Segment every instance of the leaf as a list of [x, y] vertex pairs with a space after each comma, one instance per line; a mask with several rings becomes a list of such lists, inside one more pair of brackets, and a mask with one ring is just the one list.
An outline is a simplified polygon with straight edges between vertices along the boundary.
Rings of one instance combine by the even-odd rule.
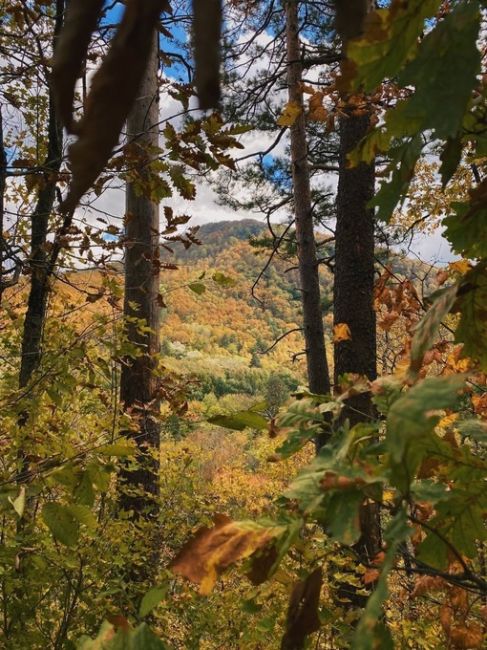
[[293, 650], [304, 647], [306, 637], [319, 630], [321, 625], [318, 613], [323, 576], [321, 568], [317, 568], [304, 580], [297, 583], [292, 591], [290, 599], [286, 622], [286, 631], [282, 641], [281, 650]]
[[136, 453], [133, 444], [123, 443], [116, 443], [102, 446], [98, 449], [98, 453], [99, 453], [105, 456], [126, 457], [132, 456]]
[[417, 48], [418, 40], [424, 28], [424, 20], [435, 15], [441, 0], [411, 0], [405, 4], [402, 0], [393, 0], [388, 9], [379, 9], [368, 13], [365, 25], [365, 32], [361, 38], [352, 41], [348, 44], [347, 55], [357, 66], [356, 76], [353, 80], [353, 88], [358, 89], [363, 85], [366, 90], [373, 90], [385, 79], [396, 76], [405, 62], [413, 56]]
[[22, 518], [24, 513], [26, 501], [26, 490], [25, 486], [21, 486], [19, 491], [19, 495], [14, 499], [8, 496], [8, 500], [11, 504], [18, 516]]
[[200, 108], [204, 110], [217, 107], [220, 99], [220, 49], [222, 22], [222, 11], [221, 0], [209, 0], [205, 2], [197, 0], [193, 4], [193, 21], [195, 72], [195, 82]]
[[72, 177], [67, 196], [62, 206], [62, 210], [67, 213], [73, 211], [83, 194], [90, 188], [104, 168], [118, 139], [129, 112], [135, 100], [142, 76], [146, 69], [155, 36], [155, 31], [160, 14], [167, 5], [166, 0], [134, 0], [126, 5], [122, 20], [112, 41], [108, 53], [94, 76], [83, 117], [74, 130], [79, 139], [69, 147], [69, 159]]
[[[477, 41], [480, 25], [480, 14], [478, 2], [458, 3], [422, 40], [417, 56], [408, 64], [398, 80], [404, 86], [413, 86], [417, 90], [407, 99], [399, 102], [395, 108], [386, 116], [386, 124], [395, 132], [402, 132], [406, 124], [408, 133], [433, 129], [438, 138], [454, 138], [460, 130], [464, 117], [480, 68], [480, 53], [477, 47]], [[455, 79], [454, 83], [445, 83], [445, 79]], [[462, 56], [458, 57], [458, 52], [462, 52]]]
[[363, 492], [356, 490], [351, 490], [346, 492], [338, 492], [332, 495], [325, 507], [325, 512], [324, 516], [327, 530], [334, 539], [346, 545], [351, 546], [359, 540], [361, 534], [360, 525], [359, 510], [360, 506], [364, 500], [364, 496]]
[[42, 517], [55, 539], [67, 546], [72, 547], [76, 545], [79, 537], [79, 521], [69, 509], [68, 507], [54, 503], [47, 503], [42, 510]]
[[167, 584], [159, 587], [154, 587], [145, 594], [141, 602], [139, 612], [139, 616], [142, 618], [146, 617], [167, 595], [169, 586]]
[[458, 402], [459, 392], [465, 385], [465, 377], [461, 375], [451, 375], [453, 376], [429, 377], [419, 382], [394, 402], [388, 413], [386, 443], [394, 461], [398, 463], [402, 461], [407, 448], [416, 441], [420, 440], [432, 432], [439, 421], [440, 416], [431, 412], [440, 409], [451, 408]]
[[339, 323], [334, 325], [333, 332], [333, 339], [334, 343], [338, 343], [344, 341], [351, 340], [352, 337], [349, 325], [345, 323]]
[[148, 626], [144, 623], [133, 630], [129, 628], [118, 628], [113, 624], [106, 621], [102, 625], [99, 633], [96, 638], [92, 639], [86, 636], [79, 639], [76, 645], [77, 650], [168, 650], [168, 646], [151, 631]]
[[220, 272], [215, 272], [212, 276], [212, 280], [217, 284], [220, 286], [227, 287], [234, 286], [238, 283], [232, 278]]
[[209, 423], [226, 428], [235, 430], [242, 431], [246, 428], [250, 428], [262, 430], [266, 430], [268, 426], [268, 422], [265, 417], [253, 411], [241, 411], [228, 415], [217, 415], [208, 419]]
[[456, 427], [460, 432], [462, 436], [473, 438], [473, 439], [483, 443], [487, 443], [487, 424], [485, 421], [478, 419], [468, 419], [466, 420], [461, 420], [456, 423]]
[[52, 70], [53, 90], [54, 97], [62, 122], [68, 131], [72, 133], [73, 117], [73, 107], [76, 82], [82, 76], [83, 67], [91, 37], [95, 30], [104, 5], [104, 0], [70, 0], [66, 9], [63, 27], [59, 36], [54, 53]]
[[196, 282], [189, 285], [188, 286], [189, 289], [198, 295], [203, 295], [206, 291], [206, 285], [200, 282]]
[[201, 594], [208, 595], [212, 590], [219, 575], [227, 568], [240, 560], [247, 558], [284, 532], [285, 528], [277, 526], [268, 527], [251, 522], [233, 522], [227, 516], [217, 515], [215, 519], [215, 524], [213, 528], [202, 527], [196, 534], [183, 548], [170, 565], [173, 572], [186, 578], [199, 585]]
[[277, 120], [277, 124], [282, 127], [291, 127], [295, 122], [302, 112], [301, 106], [296, 102], [289, 101], [285, 106], [280, 116]]
[[451, 310], [455, 302], [457, 295], [458, 287], [455, 285], [442, 290], [436, 293], [431, 307], [415, 328], [411, 349], [411, 359], [410, 370], [414, 376], [420, 371], [424, 355], [432, 345], [437, 334], [439, 326], [444, 318]]
[[455, 341], [463, 343], [462, 356], [467, 357], [479, 362], [480, 367], [483, 371], [487, 371], [487, 267], [483, 264], [479, 264], [465, 275], [458, 291], [459, 298], [456, 306], [460, 312], [460, 320], [455, 333]]

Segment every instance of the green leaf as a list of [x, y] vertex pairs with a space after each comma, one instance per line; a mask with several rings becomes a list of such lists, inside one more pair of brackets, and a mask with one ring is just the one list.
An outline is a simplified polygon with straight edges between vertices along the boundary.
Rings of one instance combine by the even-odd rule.
[[389, 150], [388, 154], [393, 158], [393, 171], [391, 180], [387, 182], [382, 183], [379, 190], [374, 198], [371, 202], [371, 206], [378, 207], [377, 218], [388, 223], [391, 218], [394, 210], [400, 199], [405, 196], [411, 180], [413, 176], [416, 164], [421, 154], [423, 145], [422, 137], [418, 134], [406, 142]]
[[[487, 371], [487, 269], [485, 264], [479, 264], [464, 276], [459, 292], [459, 298], [457, 306], [460, 311], [460, 321], [455, 334], [455, 341], [463, 343], [462, 354], [479, 362], [482, 371]], [[487, 239], [484, 232], [483, 238]]]
[[411, 0], [406, 3], [396, 0], [392, 1], [390, 8], [377, 10], [371, 13], [367, 21], [365, 35], [361, 38], [350, 42], [347, 49], [347, 54], [358, 67], [357, 75], [353, 81], [356, 89], [363, 85], [366, 90], [373, 90], [385, 79], [396, 76], [403, 64], [413, 56], [417, 48], [418, 40], [424, 29], [425, 20], [435, 14], [440, 4], [440, 0]]
[[189, 289], [198, 295], [203, 295], [206, 291], [206, 285], [200, 282], [195, 282], [188, 285]]
[[445, 228], [445, 236], [450, 243], [454, 252], [468, 259], [478, 259], [487, 256], [487, 239], [485, 236], [485, 224], [487, 220], [487, 208], [484, 206], [477, 209], [473, 209], [470, 203], [457, 203], [452, 204], [455, 213], [443, 219], [442, 224]]
[[460, 3], [424, 37], [418, 50], [418, 54], [406, 67], [399, 78], [399, 82], [403, 87], [412, 86], [417, 90], [410, 97], [399, 102], [395, 108], [386, 115], [386, 122], [389, 129], [396, 134], [409, 134], [431, 129], [435, 131], [437, 137], [444, 139], [456, 137], [461, 128], [465, 113], [480, 70], [480, 53], [477, 47], [477, 41], [480, 25], [480, 14], [478, 2], [473, 1]]
[[129, 457], [134, 455], [135, 451], [133, 444], [123, 443], [116, 443], [102, 446], [98, 449], [98, 453], [106, 456], [125, 457]]
[[97, 526], [97, 520], [90, 508], [85, 505], [77, 504], [73, 504], [71, 505], [65, 506], [67, 512], [74, 517], [77, 521], [85, 526], [90, 529], [95, 529]]
[[361, 532], [360, 527], [359, 510], [360, 506], [364, 499], [364, 495], [362, 491], [356, 490], [348, 490], [344, 491], [338, 491], [331, 496], [325, 507], [325, 516], [326, 528], [333, 538], [342, 543], [351, 546], [359, 540]]
[[434, 533], [430, 532], [418, 546], [416, 550], [416, 555], [419, 560], [432, 567], [439, 570], [447, 569], [449, 561], [448, 556], [449, 550], [447, 545]]
[[416, 441], [420, 441], [433, 431], [440, 419], [440, 415], [432, 414], [431, 411], [453, 407], [458, 401], [459, 397], [458, 393], [465, 386], [465, 377], [461, 374], [442, 377], [429, 377], [419, 382], [398, 399], [392, 406], [387, 417], [387, 431], [386, 442], [393, 460], [398, 463], [402, 461], [407, 448]]
[[22, 518], [25, 509], [26, 499], [26, 490], [25, 486], [21, 486], [19, 491], [19, 495], [14, 499], [8, 496], [8, 500], [19, 517]]
[[212, 280], [217, 284], [221, 286], [226, 287], [234, 286], [238, 283], [232, 278], [220, 272], [215, 272], [212, 276]]
[[217, 415], [208, 419], [209, 423], [226, 428], [241, 431], [248, 427], [250, 428], [264, 430], [268, 428], [268, 423], [265, 417], [253, 411], [241, 411], [228, 415]]
[[165, 585], [153, 588], [146, 593], [143, 598], [140, 605], [139, 614], [140, 617], [143, 618], [147, 616], [166, 596], [168, 592], [169, 585], [165, 583]]
[[465, 420], [456, 421], [455, 426], [460, 432], [462, 436], [468, 437], [483, 443], [487, 443], [487, 424], [485, 421], [478, 419], [469, 419]]
[[458, 137], [454, 138], [448, 138], [447, 142], [442, 152], [441, 157], [442, 165], [441, 163], [440, 171], [443, 188], [446, 186], [454, 174], [461, 160], [463, 148], [461, 138]]
[[456, 285], [442, 290], [436, 293], [431, 307], [415, 328], [412, 342], [411, 355], [411, 370], [414, 376], [419, 372], [424, 355], [432, 345], [437, 334], [440, 325], [442, 321], [452, 308], [455, 302], [457, 295], [458, 288]]
[[47, 503], [42, 510], [42, 518], [50, 530], [54, 538], [63, 544], [70, 547], [75, 546], [79, 537], [79, 521], [70, 510], [68, 507], [54, 503]]

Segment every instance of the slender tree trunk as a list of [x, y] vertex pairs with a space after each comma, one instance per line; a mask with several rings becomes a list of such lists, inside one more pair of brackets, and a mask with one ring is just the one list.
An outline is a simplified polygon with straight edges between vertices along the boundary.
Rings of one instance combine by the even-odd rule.
[[[122, 507], [131, 512], [134, 518], [143, 517], [152, 518], [157, 514], [157, 507], [160, 433], [158, 418], [157, 379], [154, 372], [159, 346], [159, 316], [160, 310], [157, 299], [159, 290], [159, 205], [145, 194], [141, 195], [134, 183], [128, 183], [126, 194], [125, 296], [124, 309], [127, 339], [139, 350], [139, 355], [127, 360], [122, 369], [121, 382], [121, 400], [126, 410], [131, 412], [137, 423], [137, 430], [126, 434], [135, 438], [139, 452], [138, 467], [135, 471], [123, 470], [121, 476], [124, 483], [124, 492], [121, 498]], [[154, 49], [142, 81], [138, 97], [129, 117], [127, 126], [128, 138], [136, 150], [136, 170], [142, 181], [147, 180], [149, 173], [148, 165], [153, 155], [150, 149], [158, 146], [159, 140], [158, 132], [159, 110], [157, 73], [158, 69], [158, 49], [154, 35]]]
[[[376, 378], [376, 317], [373, 303], [374, 291], [374, 251], [375, 247], [374, 226], [374, 210], [367, 205], [374, 195], [375, 177], [375, 165], [362, 163], [355, 167], [348, 167], [347, 155], [357, 146], [368, 130], [370, 123], [370, 113], [356, 114], [351, 106], [346, 108], [340, 122], [340, 144], [339, 177], [337, 199], [337, 218], [335, 234], [334, 313], [335, 324], [344, 323], [349, 326], [351, 339], [336, 343], [334, 357], [334, 379], [336, 386], [344, 373], [352, 373], [365, 376], [372, 380]], [[360, 515], [362, 536], [354, 548], [363, 561], [370, 561], [381, 549], [380, 524], [377, 507], [373, 505], [363, 505]], [[342, 28], [342, 40], [345, 47], [348, 39], [360, 35], [363, 23], [346, 19], [346, 4], [354, 15], [366, 16], [369, 0], [353, 0], [347, 2], [337, 2], [337, 26]], [[348, 419], [351, 425], [368, 421], [376, 416], [369, 392], [348, 399], [342, 418]], [[364, 598], [357, 595], [354, 588], [342, 590], [356, 607], [364, 604]]]
[[5, 223], [5, 200], [7, 164], [7, 156], [4, 141], [3, 114], [2, 107], [0, 104], [0, 307], [2, 302], [4, 287], [4, 271], [5, 249], [4, 231]]
[[[49, 103], [47, 156], [43, 167], [44, 173], [43, 186], [39, 191], [37, 203], [31, 219], [31, 254], [29, 262], [31, 271], [31, 283], [27, 310], [24, 322], [21, 353], [21, 364], [19, 382], [21, 388], [26, 387], [41, 361], [41, 348], [42, 336], [46, 314], [50, 275], [48, 267], [48, 261], [46, 247], [49, 224], [49, 219], [55, 204], [57, 176], [62, 162], [63, 132], [51, 93], [49, 91]], [[55, 45], [63, 23], [65, 0], [57, 0], [53, 48]]]
[[289, 102], [300, 107], [300, 112], [290, 129], [292, 174], [296, 233], [303, 314], [303, 323], [306, 352], [308, 381], [310, 390], [314, 393], [325, 394], [330, 392], [330, 380], [326, 354], [315, 238], [314, 231], [308, 157], [308, 147], [302, 89], [302, 70], [299, 31], [298, 6], [297, 0], [288, 0], [285, 5], [286, 17], [286, 31]]

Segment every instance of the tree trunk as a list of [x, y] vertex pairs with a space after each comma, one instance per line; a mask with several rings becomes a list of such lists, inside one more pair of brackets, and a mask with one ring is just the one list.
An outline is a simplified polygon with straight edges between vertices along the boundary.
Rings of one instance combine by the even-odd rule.
[[298, 4], [297, 0], [290, 0], [285, 4], [286, 16], [286, 31], [288, 78], [288, 90], [289, 102], [300, 107], [300, 113], [290, 128], [291, 153], [295, 222], [299, 270], [302, 300], [304, 336], [306, 351], [308, 382], [311, 392], [319, 394], [330, 393], [330, 380], [326, 354], [315, 238], [314, 233], [305, 114], [301, 87], [302, 73], [299, 31]]
[[[126, 411], [130, 411], [137, 423], [137, 430], [126, 433], [135, 439], [139, 453], [135, 472], [125, 468], [121, 473], [124, 489], [120, 504], [136, 518], [143, 516], [152, 519], [157, 513], [160, 432], [158, 418], [157, 380], [154, 371], [159, 350], [159, 307], [157, 298], [159, 290], [159, 206], [145, 193], [141, 195], [133, 183], [127, 183], [126, 200], [125, 289], [124, 312], [126, 322], [125, 331], [129, 342], [138, 348], [138, 356], [127, 359], [122, 368], [121, 383], [121, 401]], [[144, 75], [136, 102], [128, 119], [127, 130], [128, 139], [135, 149], [136, 170], [142, 182], [148, 179], [150, 172], [148, 166], [153, 155], [150, 149], [158, 146], [159, 140], [158, 132], [159, 110], [157, 73], [158, 69], [158, 48], [153, 34], [154, 48]], [[142, 329], [141, 325], [151, 329]]]
[[[351, 339], [336, 344], [334, 355], [334, 381], [338, 386], [340, 376], [346, 373], [364, 375], [371, 380], [376, 379], [376, 316], [374, 308], [374, 261], [375, 257], [374, 210], [367, 205], [374, 195], [375, 177], [375, 165], [362, 163], [355, 167], [347, 166], [347, 155], [357, 146], [368, 130], [370, 122], [370, 114], [356, 114], [352, 106], [346, 108], [340, 122], [340, 146], [339, 177], [337, 199], [337, 218], [335, 234], [334, 313], [334, 324], [344, 323], [349, 326]], [[373, 505], [363, 505], [360, 515], [362, 536], [354, 548], [363, 561], [370, 561], [381, 549], [380, 524], [377, 507]], [[348, 400], [343, 413], [343, 419], [348, 419], [351, 425], [372, 420], [376, 416], [369, 392], [352, 397]], [[363, 27], [352, 21], [347, 22], [337, 10], [337, 26], [343, 25], [342, 40], [345, 47], [348, 38], [359, 36]], [[369, 4], [368, 0], [337, 3], [337, 7], [349, 4], [353, 11], [365, 17]], [[354, 587], [341, 590], [357, 607], [364, 604], [364, 597], [357, 595]]]
[[[49, 289], [49, 274], [46, 246], [49, 224], [49, 219], [53, 209], [56, 196], [56, 183], [62, 160], [63, 134], [62, 126], [57, 113], [51, 91], [49, 91], [49, 104], [47, 156], [43, 167], [44, 173], [43, 186], [39, 191], [37, 203], [31, 219], [31, 256], [29, 262], [31, 273], [31, 283], [27, 310], [24, 321], [21, 351], [21, 365], [19, 379], [20, 388], [26, 387], [41, 361], [41, 344], [46, 312]], [[57, 0], [54, 37], [54, 48], [63, 23], [65, 2], [61, 0]]]

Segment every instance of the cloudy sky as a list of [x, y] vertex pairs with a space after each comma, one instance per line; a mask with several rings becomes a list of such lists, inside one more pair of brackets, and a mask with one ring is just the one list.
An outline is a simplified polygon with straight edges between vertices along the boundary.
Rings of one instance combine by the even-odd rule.
[[[188, 214], [192, 217], [189, 225], [199, 225], [209, 222], [251, 218], [263, 221], [265, 216], [257, 212], [235, 211], [228, 207], [219, 204], [216, 193], [209, 183], [200, 180], [197, 185], [197, 193], [195, 201], [186, 201], [177, 196], [164, 203], [174, 208], [175, 212]], [[445, 263], [451, 261], [452, 257], [448, 243], [441, 235], [441, 231], [437, 230], [433, 235], [417, 234], [411, 243], [410, 250], [426, 262]], [[120, 225], [124, 212], [124, 187], [117, 189], [108, 189], [102, 196], [92, 203], [92, 207], [86, 215], [88, 219], [96, 219], [96, 216], [106, 216], [111, 221]], [[252, 132], [239, 137], [246, 150], [236, 150], [236, 157], [243, 156], [262, 150], [271, 144], [276, 134]], [[181, 110], [181, 104], [166, 94], [162, 94], [160, 101], [160, 121], [172, 120], [177, 128], [182, 118], [174, 118]], [[283, 137], [274, 153], [278, 156], [283, 154], [287, 143], [287, 139]], [[121, 12], [118, 11], [109, 16], [110, 22], [116, 22]], [[272, 37], [264, 32], [259, 38], [264, 42]], [[336, 187], [336, 178], [330, 176], [329, 182], [332, 187]], [[287, 214], [282, 214], [277, 217], [285, 221]], [[242, 187], [243, 198], [248, 190]], [[177, 71], [169, 70], [169, 74], [177, 74]], [[260, 65], [265, 66], [267, 62], [263, 60]], [[242, 33], [242, 41], [247, 36]], [[178, 37], [185, 37], [181, 32]], [[169, 75], [166, 69], [165, 76]]]

